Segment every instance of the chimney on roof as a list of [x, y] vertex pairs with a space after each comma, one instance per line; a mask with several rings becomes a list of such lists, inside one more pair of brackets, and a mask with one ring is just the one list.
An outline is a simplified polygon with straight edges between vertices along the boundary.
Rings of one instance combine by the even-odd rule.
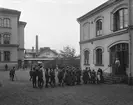
[[32, 52], [34, 52], [34, 47], [32, 47]]
[[38, 35], [36, 35], [36, 55], [38, 55]]

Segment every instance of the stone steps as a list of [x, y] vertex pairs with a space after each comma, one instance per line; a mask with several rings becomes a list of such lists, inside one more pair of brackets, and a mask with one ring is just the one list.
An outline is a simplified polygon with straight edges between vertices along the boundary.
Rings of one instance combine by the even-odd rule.
[[124, 82], [124, 79], [125, 81], [127, 77], [125, 76], [104, 76], [104, 83], [107, 84], [119, 84]]
[[104, 78], [104, 83], [107, 84], [113, 84], [112, 77], [111, 76], [107, 76], [105, 77]]

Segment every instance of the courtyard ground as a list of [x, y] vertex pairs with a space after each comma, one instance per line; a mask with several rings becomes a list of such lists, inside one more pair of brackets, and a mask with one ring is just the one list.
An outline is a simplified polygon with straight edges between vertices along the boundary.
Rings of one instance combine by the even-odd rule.
[[0, 82], [1, 80], [3, 85], [4, 86], [0, 87], [0, 105], [133, 105], [133, 87], [126, 85], [119, 84], [115, 85], [110, 85], [104, 84], [98, 85], [94, 85], [88, 84], [90, 85], [69, 86], [52, 88], [34, 89], [33, 89], [30, 81], [29, 80], [29, 71], [17, 71], [16, 73], [17, 77], [15, 81], [9, 81], [9, 72], [0, 71]]

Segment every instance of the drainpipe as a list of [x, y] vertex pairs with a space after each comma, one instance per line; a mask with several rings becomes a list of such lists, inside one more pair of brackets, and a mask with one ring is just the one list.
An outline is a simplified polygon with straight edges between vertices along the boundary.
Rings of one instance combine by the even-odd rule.
[[132, 11], [131, 8], [132, 10], [131, 4], [132, 6], [132, 0], [128, 0], [128, 4], [129, 2], [128, 7], [128, 9], [129, 13], [128, 11], [129, 17], [129, 24], [128, 22], [129, 26], [128, 28], [129, 36], [129, 71], [128, 84], [131, 85], [132, 85], [132, 30], [131, 32], [132, 28], [131, 30], [132, 22], [132, 17], [131, 19], [132, 15]]

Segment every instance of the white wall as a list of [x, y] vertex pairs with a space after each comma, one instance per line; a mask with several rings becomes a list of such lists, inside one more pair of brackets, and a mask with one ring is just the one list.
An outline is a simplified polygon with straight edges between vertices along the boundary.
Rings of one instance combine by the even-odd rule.
[[[85, 20], [80, 23], [80, 41], [82, 41], [94, 38], [96, 37], [96, 26], [95, 24], [97, 23], [95, 23], [97, 19], [103, 18], [103, 36], [106, 35], [111, 34], [109, 33], [113, 33], [112, 30], [113, 21], [111, 20], [114, 19], [110, 16], [112, 16], [111, 13], [117, 6], [119, 9], [119, 5], [125, 4], [127, 4], [128, 0], [125, 0], [123, 1], [118, 4], [113, 5], [112, 7], [108, 8], [103, 11], [99, 12], [99, 13], [94, 15], [90, 17], [85, 19]], [[86, 26], [89, 26], [85, 29], [84, 30], [84, 26], [86, 23], [90, 23], [90, 24]], [[88, 36], [84, 38], [84, 33], [86, 33], [85, 37], [86, 36]], [[88, 27], [88, 30], [85, 30], [87, 29]], [[125, 7], [124, 5], [122, 6]], [[89, 30], [90, 32], [87, 31]]]
[[[93, 70], [93, 68], [97, 70], [98, 68], [102, 68], [103, 70], [107, 68], [108, 68], [106, 71], [107, 72], [111, 72], [111, 68], [109, 68], [108, 69], [109, 61], [109, 57], [108, 46], [111, 45], [111, 44], [116, 42], [116, 44], [120, 42], [127, 42], [129, 41], [129, 37], [128, 33], [126, 34], [121, 35], [108, 38], [101, 40], [94, 41], [93, 44], [89, 43], [83, 44], [81, 44], [81, 68], [82, 70], [86, 68], [87, 67], [91, 67]], [[104, 66], [95, 66], [94, 51], [95, 48], [97, 47], [99, 46], [103, 47], [104, 50], [103, 55], [103, 62]], [[90, 53], [89, 58], [90, 65], [86, 66], [85, 64], [84, 66], [84, 51], [85, 49], [89, 49]]]
[[21, 23], [18, 27], [18, 38], [19, 44], [19, 48], [24, 48], [24, 25], [21, 25]]

